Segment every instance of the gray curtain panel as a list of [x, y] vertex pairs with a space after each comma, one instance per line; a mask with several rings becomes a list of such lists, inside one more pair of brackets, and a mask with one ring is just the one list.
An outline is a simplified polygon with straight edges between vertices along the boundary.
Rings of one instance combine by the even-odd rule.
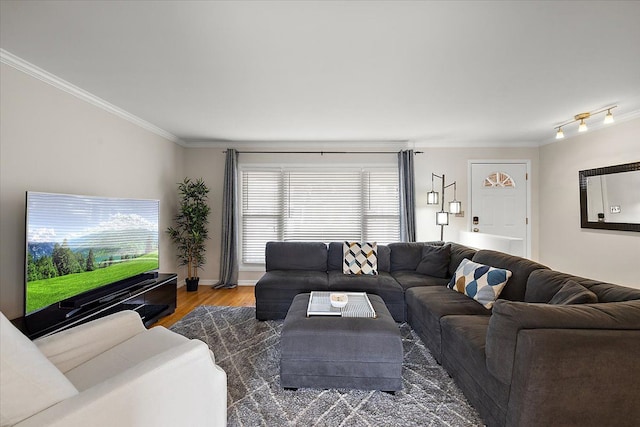
[[226, 155], [222, 211], [222, 231], [219, 281], [214, 288], [233, 288], [237, 286], [238, 282], [238, 257], [237, 253], [238, 247], [238, 214], [236, 210], [237, 194], [237, 182], [238, 154], [235, 149], [227, 149]]
[[403, 150], [398, 153], [399, 187], [400, 215], [400, 240], [403, 242], [415, 242], [416, 238], [415, 233], [415, 193], [414, 170], [414, 150]]

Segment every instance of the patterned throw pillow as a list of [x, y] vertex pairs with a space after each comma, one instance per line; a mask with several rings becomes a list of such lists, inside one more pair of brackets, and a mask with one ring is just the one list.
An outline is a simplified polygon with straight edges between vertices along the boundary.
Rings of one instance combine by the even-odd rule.
[[343, 245], [343, 252], [344, 256], [343, 261], [343, 274], [354, 274], [377, 275], [377, 243], [375, 242], [369, 243], [349, 242], [345, 241]]
[[457, 268], [455, 273], [451, 280], [447, 286], [452, 289], [464, 294], [482, 304], [486, 309], [491, 309], [495, 301], [513, 273], [509, 270], [496, 268], [474, 262], [464, 258]]

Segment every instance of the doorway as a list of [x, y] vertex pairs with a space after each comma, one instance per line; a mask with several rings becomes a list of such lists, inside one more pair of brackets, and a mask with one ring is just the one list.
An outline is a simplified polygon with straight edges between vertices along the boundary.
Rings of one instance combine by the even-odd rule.
[[468, 239], [476, 243], [477, 247], [499, 250], [523, 257], [530, 257], [531, 252], [530, 243], [530, 161], [510, 160], [493, 161], [473, 160], [469, 162], [470, 172], [469, 194], [471, 211], [468, 231], [474, 234], [467, 234]]

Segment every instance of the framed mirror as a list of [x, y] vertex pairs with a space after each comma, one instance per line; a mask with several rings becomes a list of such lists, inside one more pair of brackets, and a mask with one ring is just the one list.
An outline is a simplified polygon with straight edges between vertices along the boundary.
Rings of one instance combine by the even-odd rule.
[[584, 228], [631, 231], [640, 232], [640, 162], [579, 171], [581, 227]]

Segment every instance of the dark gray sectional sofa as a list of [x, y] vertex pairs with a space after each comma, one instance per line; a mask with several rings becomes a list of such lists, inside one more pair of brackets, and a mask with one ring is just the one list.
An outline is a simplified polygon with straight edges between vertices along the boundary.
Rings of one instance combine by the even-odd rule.
[[[266, 273], [256, 284], [256, 316], [261, 320], [284, 318], [295, 295], [313, 290], [363, 291], [379, 295], [397, 322], [407, 321], [417, 333], [436, 359], [450, 374], [489, 426], [636, 426], [640, 421], [640, 406], [637, 402], [640, 391], [640, 290], [561, 273], [529, 260], [493, 251], [472, 249], [455, 243], [447, 243], [449, 254], [448, 263], [441, 266], [441, 278], [420, 273], [421, 264], [432, 249], [424, 246], [443, 246], [442, 242], [414, 243], [395, 243], [379, 247], [379, 276], [342, 275], [342, 242], [327, 245], [323, 243], [269, 242], [266, 248]], [[445, 286], [463, 258], [486, 265], [510, 270], [512, 275], [491, 310], [466, 296]], [[554, 304], [579, 289], [590, 304]]]
[[334, 242], [327, 245], [320, 242], [269, 242], [266, 246], [265, 258], [266, 272], [256, 285], [255, 289], [256, 301], [256, 315], [259, 320], [283, 319], [296, 295], [304, 292], [328, 290], [347, 290], [357, 292], [371, 292], [381, 297], [395, 320], [401, 322], [405, 320], [404, 288], [390, 275], [390, 249], [385, 246], [378, 246], [378, 266], [379, 274], [375, 276], [355, 275], [343, 275], [342, 270], [343, 249], [342, 242]]

